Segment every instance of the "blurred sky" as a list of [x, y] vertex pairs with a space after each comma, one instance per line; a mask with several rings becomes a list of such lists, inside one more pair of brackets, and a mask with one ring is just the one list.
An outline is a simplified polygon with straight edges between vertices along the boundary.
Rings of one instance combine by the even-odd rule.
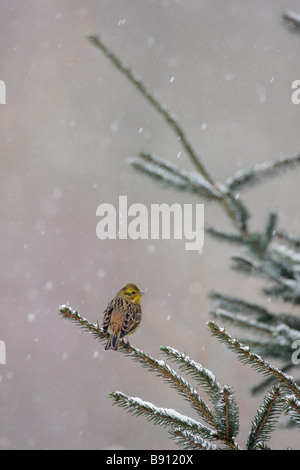
[[[173, 133], [144, 99], [86, 38], [86, 33], [95, 32], [143, 79], [148, 88], [177, 115], [211, 173], [221, 183], [238, 171], [264, 161], [299, 152], [300, 107], [291, 103], [291, 83], [299, 78], [299, 37], [286, 29], [281, 19], [282, 9], [300, 10], [298, 0], [88, 0], [84, 2], [77, 0], [10, 0], [0, 2], [0, 79], [6, 82], [6, 105], [0, 105], [1, 167], [0, 177], [1, 271], [1, 307], [0, 339], [6, 342], [7, 365], [0, 365], [0, 449], [175, 449], [166, 431], [111, 405], [109, 391], [118, 390], [198, 418], [180, 396], [157, 377], [121, 354], [103, 350], [103, 345], [71, 323], [58, 317], [58, 306], [67, 302], [92, 322], [101, 321], [106, 304], [125, 283], [134, 281], [144, 291], [142, 327], [131, 339], [131, 344], [160, 359], [159, 345], [172, 346], [186, 353], [215, 373], [219, 382], [234, 386], [240, 407], [241, 429], [238, 440], [241, 446], [245, 444], [250, 423], [263, 397], [250, 397], [249, 388], [262, 378], [211, 337], [206, 326], [211, 306], [207, 295], [211, 288], [255, 302], [267, 302], [260, 293], [263, 283], [235, 274], [229, 267], [234, 247], [221, 244], [206, 237], [202, 254], [184, 250], [184, 240], [99, 240], [96, 235], [96, 207], [103, 202], [117, 205], [119, 195], [127, 195], [129, 204], [140, 202], [149, 208], [152, 203], [200, 203], [196, 196], [165, 189], [133, 170], [127, 160], [142, 150], [151, 151], [189, 170], [192, 166]], [[244, 199], [252, 213], [251, 230], [260, 229], [270, 209], [279, 209], [280, 227], [299, 234], [299, 169], [245, 192]], [[299, 434], [280, 430], [275, 433], [270, 443], [273, 448], [299, 447]], [[231, 228], [220, 208], [205, 203], [205, 223], [220, 228]]]

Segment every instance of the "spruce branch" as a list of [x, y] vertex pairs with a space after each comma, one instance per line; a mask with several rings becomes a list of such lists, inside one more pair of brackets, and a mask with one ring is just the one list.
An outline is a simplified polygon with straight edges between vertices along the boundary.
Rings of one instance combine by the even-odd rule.
[[298, 305], [300, 304], [300, 296], [299, 287], [294, 286], [296, 287], [293, 289], [291, 289], [286, 286], [276, 284], [268, 288], [263, 288], [263, 293], [269, 297], [273, 297], [276, 299], [280, 297], [281, 297], [283, 301]]
[[245, 346], [237, 340], [232, 338], [225, 330], [220, 328], [214, 321], [208, 321], [207, 324], [213, 336], [215, 336], [219, 341], [223, 343], [231, 350], [237, 354], [237, 356], [242, 363], [249, 365], [265, 376], [271, 376], [279, 382], [282, 388], [291, 392], [300, 400], [300, 389], [293, 378], [293, 377], [287, 375], [280, 370], [269, 363], [260, 356], [250, 351], [249, 346]]
[[247, 240], [241, 235], [233, 233], [234, 234], [224, 232], [215, 228], [210, 226], [206, 226], [205, 229], [206, 232], [215, 238], [221, 241], [225, 241], [231, 243], [232, 243], [243, 246], [247, 244]]
[[202, 366], [202, 365], [191, 359], [185, 354], [173, 348], [163, 346], [160, 348], [164, 355], [178, 364], [180, 370], [183, 370], [193, 377], [194, 380], [199, 383], [200, 386], [204, 388], [205, 391], [211, 399], [213, 403], [217, 401], [218, 397], [222, 390], [222, 388], [218, 382], [217, 382], [216, 378], [212, 372]]
[[265, 252], [257, 252], [257, 257], [251, 245], [250, 250], [250, 255], [236, 254], [231, 257], [234, 262], [233, 269], [249, 274], [254, 275], [275, 283], [271, 287], [262, 289], [266, 295], [276, 297], [280, 296], [285, 301], [295, 304], [300, 304], [300, 277], [299, 272], [300, 266], [299, 259], [299, 255], [295, 255], [293, 260], [289, 260], [287, 254], [289, 251], [281, 247], [280, 250], [273, 245]]
[[158, 180], [166, 186], [172, 187], [198, 194], [200, 196], [211, 200], [216, 199], [220, 199], [221, 195], [210, 183], [205, 180], [201, 174], [180, 169], [172, 163], [161, 158], [151, 153], [141, 152], [138, 157], [129, 159], [129, 163], [137, 170], [148, 175], [152, 178]]
[[222, 439], [227, 446], [231, 448], [236, 448], [236, 444], [234, 442], [234, 438], [237, 436], [239, 428], [239, 412], [237, 404], [233, 396], [231, 389], [227, 386], [221, 387], [213, 373], [200, 364], [191, 359], [185, 354], [171, 347], [161, 347], [162, 352], [170, 359], [174, 361], [179, 365], [179, 369], [187, 372], [204, 389], [214, 406], [215, 425], [218, 432], [219, 439]]
[[219, 440], [221, 440], [230, 448], [236, 449], [237, 445], [234, 440], [238, 433], [239, 427], [239, 412], [237, 404], [233, 396], [232, 390], [228, 386], [221, 387], [217, 381], [213, 373], [198, 363], [191, 359], [185, 354], [173, 348], [164, 346], [159, 349], [170, 359], [171, 359], [179, 365], [179, 369], [185, 371], [190, 375], [203, 387], [214, 406], [214, 426], [217, 431]]
[[[100, 49], [111, 62], [135, 87], [141, 94], [165, 120], [166, 122], [176, 135], [178, 140], [195, 166], [196, 170], [202, 177], [207, 185], [213, 188], [213, 198], [218, 200], [232, 221], [235, 227], [243, 234], [247, 233], [246, 225], [248, 214], [245, 206], [223, 186], [217, 183], [209, 173], [187, 136], [182, 126], [177, 117], [148, 90], [142, 81], [134, 73], [128, 66], [124, 64], [118, 56], [103, 42], [99, 36], [92, 34], [87, 36], [90, 42]], [[146, 167], [142, 157], [141, 156], [130, 161], [133, 165], [141, 171], [159, 179], [163, 181], [166, 175], [166, 184], [170, 185], [174, 184], [174, 179], [170, 181], [170, 174], [163, 173], [159, 172], [156, 165], [154, 168]]]
[[224, 193], [224, 198], [222, 202], [224, 207], [231, 219], [239, 230], [242, 236], [248, 236], [248, 227], [247, 225], [249, 217], [249, 213], [246, 207], [242, 202], [241, 198], [229, 191], [227, 189]]
[[277, 212], [273, 211], [269, 212], [267, 221], [264, 233], [263, 234], [261, 242], [261, 247], [263, 251], [265, 251], [269, 245], [272, 240], [274, 235], [276, 234], [275, 229], [277, 224], [278, 218]]
[[275, 328], [263, 322], [260, 322], [256, 320], [252, 320], [244, 317], [243, 315], [239, 315], [226, 310], [219, 308], [212, 311], [211, 312], [212, 317], [225, 321], [232, 324], [237, 327], [248, 330], [252, 332], [258, 333], [264, 335], [268, 335], [272, 337], [279, 334], [278, 333]]
[[[275, 359], [280, 361], [284, 364], [291, 359], [291, 344], [283, 340], [283, 344], [279, 343], [275, 340], [271, 338], [263, 339], [260, 340], [247, 337], [238, 337], [237, 339], [243, 344], [247, 344], [251, 349], [254, 352], [266, 358], [270, 358]], [[283, 370], [284, 366], [281, 366], [280, 369]]]
[[261, 444], [265, 445], [265, 443], [271, 436], [271, 434], [274, 429], [276, 425], [283, 407], [282, 400], [280, 394], [280, 387], [275, 387], [270, 390], [264, 398], [263, 403], [259, 409], [252, 423], [251, 429], [248, 438], [246, 446], [247, 450], [254, 450], [261, 446]]
[[255, 316], [258, 322], [262, 322], [266, 325], [273, 325], [280, 328], [282, 324], [296, 331], [290, 332], [290, 340], [295, 336], [299, 337], [297, 331], [300, 331], [300, 318], [290, 314], [282, 313], [275, 313], [257, 304], [245, 301], [242, 299], [214, 291], [210, 291], [209, 295], [215, 308], [211, 315], [216, 316], [216, 312], [218, 309], [226, 311], [233, 314], [236, 313], [241, 313], [244, 317]]
[[291, 233], [281, 230], [276, 230], [275, 236], [282, 241], [283, 241], [289, 245], [297, 249], [298, 248], [300, 247], [300, 237], [298, 237]]
[[[291, 343], [296, 340], [300, 340], [300, 332], [289, 327], [283, 322], [279, 322], [279, 320], [273, 325], [268, 324], [268, 323], [256, 320], [253, 320], [246, 318], [242, 315], [234, 314], [223, 309], [214, 309], [211, 313], [214, 318], [223, 320], [232, 324], [240, 328], [246, 329], [251, 332], [258, 333], [267, 336], [271, 339], [276, 341], [276, 343], [282, 347], [284, 347], [290, 352]], [[261, 349], [262, 344], [260, 344]]]
[[[281, 157], [277, 160], [258, 164], [249, 170], [239, 172], [232, 178], [228, 179], [225, 185], [218, 184], [208, 172], [202, 160], [191, 143], [177, 117], [171, 112], [148, 90], [140, 78], [138, 78], [130, 68], [122, 62], [120, 58], [105, 44], [99, 36], [93, 34], [88, 36], [89, 41], [100, 49], [111, 62], [136, 88], [141, 94], [165, 120], [170, 127], [175, 133], [179, 141], [196, 167], [198, 175], [189, 173], [170, 165], [170, 162], [159, 160], [151, 161], [151, 154], [145, 154], [141, 153], [139, 157], [130, 160], [131, 164], [137, 169], [169, 186], [189, 191], [195, 191], [201, 196], [213, 200], [217, 200], [238, 230], [240, 236], [247, 238], [250, 246], [250, 234], [248, 228], [249, 212], [235, 191], [261, 181], [266, 177], [274, 176], [284, 169], [292, 168], [300, 162], [300, 155]], [[272, 225], [265, 230], [262, 246], [252, 244], [253, 250], [259, 253], [261, 249], [265, 249], [273, 236]], [[274, 222], [274, 217], [269, 219], [270, 223]]]
[[[138, 398], [128, 397], [121, 392], [112, 392], [111, 396], [116, 404], [125, 408], [134, 414], [142, 414], [155, 423], [167, 426], [187, 427], [189, 431], [197, 432], [197, 439], [207, 439], [220, 441], [230, 448], [237, 450], [238, 446], [234, 440], [234, 432], [237, 428], [236, 424], [232, 424], [233, 419], [238, 420], [238, 412], [232, 413], [233, 402], [228, 388], [221, 389], [212, 373], [195, 362], [186, 357], [181, 353], [172, 348], [162, 348], [165, 354], [183, 363], [195, 373], [201, 374], [201, 382], [207, 388], [211, 387], [210, 395], [217, 394], [213, 401], [217, 404], [216, 409], [218, 413], [213, 413], [205, 403], [196, 390], [182, 377], [174, 371], [163, 361], [159, 361], [139, 350], [121, 341], [119, 351], [137, 361], [144, 367], [162, 377], [172, 387], [176, 389], [199, 415], [210, 427], [189, 418], [183, 418], [177, 411], [157, 407]], [[107, 340], [108, 335], [104, 334], [99, 325], [94, 325], [69, 306], [64, 305], [59, 308], [59, 314], [65, 319], [72, 321], [80, 327], [90, 332], [100, 341]], [[224, 404], [222, 409], [220, 397], [223, 397]], [[222, 410], [227, 416], [222, 420]]]
[[195, 420], [179, 413], [172, 409], [158, 407], [147, 401], [142, 400], [137, 397], [129, 397], [121, 392], [118, 391], [109, 393], [111, 398], [112, 398], [115, 405], [122, 407], [134, 415], [142, 415], [146, 416], [147, 420], [157, 425], [161, 425], [165, 427], [178, 427], [200, 434], [203, 438], [207, 438], [211, 440], [214, 440], [218, 438], [217, 433], [206, 426]]
[[185, 429], [181, 427], [176, 427], [176, 428], [169, 430], [170, 436], [175, 440], [176, 444], [185, 448], [185, 450], [222, 450], [207, 440], [206, 440], [199, 435]]
[[[129, 345], [122, 341], [119, 344], [120, 348], [119, 351], [129, 356], [134, 360], [140, 363], [141, 365], [157, 375], [160, 376], [181, 394], [199, 414], [205, 422], [215, 427], [214, 418], [211, 411], [204, 402], [202, 398], [198, 394], [197, 390], [190, 386], [188, 382], [174, 371], [163, 361], [159, 361], [144, 352]], [[66, 319], [73, 321], [79, 326], [91, 332], [100, 341], [108, 339], [108, 335], [104, 334], [100, 327], [91, 323], [79, 315], [78, 312], [64, 305], [64, 306], [59, 307], [59, 313]]]
[[234, 262], [233, 269], [244, 272], [247, 274], [253, 274], [257, 276], [265, 279], [274, 281], [282, 287], [289, 290], [298, 292], [300, 285], [295, 280], [293, 272], [287, 269], [284, 269], [280, 264], [273, 262], [269, 259], [261, 260], [255, 260], [249, 256], [237, 254], [231, 257]]
[[283, 313], [279, 313], [277, 316], [277, 323], [282, 323], [284, 324], [293, 330], [300, 332], [300, 318], [296, 316], [289, 314]]
[[295, 249], [289, 248], [284, 245], [280, 244], [273, 243], [270, 249], [271, 254], [275, 260], [290, 269], [293, 273], [293, 277], [296, 278], [298, 273], [298, 281], [300, 278], [300, 257], [299, 250], [296, 251]]
[[257, 164], [248, 170], [244, 171], [239, 171], [231, 178], [226, 181], [226, 186], [229, 191], [239, 191], [247, 186], [251, 186], [258, 183], [262, 182], [266, 177], [273, 177], [278, 175], [284, 170], [288, 169], [292, 169], [300, 163], [300, 154], [292, 156], [283, 156], [278, 159], [263, 163]]
[[[255, 395], [261, 392], [267, 388], [273, 386], [275, 386], [274, 385], [276, 381], [273, 376], [269, 376], [271, 377], [268, 377], [260, 383], [256, 384], [255, 386], [251, 387], [250, 391], [252, 395]], [[287, 372], [292, 368], [294, 367], [294, 364], [293, 363], [289, 363], [282, 367], [281, 368], [282, 372], [286, 373]]]
[[127, 78], [138, 90], [155, 109], [165, 120], [175, 133], [179, 141], [200, 173], [213, 187], [215, 184], [196, 151], [193, 147], [186, 134], [177, 117], [167, 109], [167, 107], [159, 102], [154, 96], [145, 86], [141, 80], [137, 77], [127, 65], [125, 65], [115, 53], [109, 49], [99, 36], [95, 35], [87, 35], [90, 42], [100, 49], [104, 54], [122, 74], [124, 74]]
[[221, 437], [226, 444], [230, 448], [235, 448], [234, 440], [237, 435], [239, 431], [239, 411], [237, 403], [234, 397], [232, 389], [228, 386], [224, 386], [215, 407], [216, 411], [216, 415]]
[[299, 429], [300, 429], [300, 401], [297, 397], [293, 395], [290, 395], [285, 397], [285, 410], [289, 415], [290, 418], [292, 422], [296, 424]]
[[285, 23], [290, 30], [290, 31], [295, 32], [300, 32], [300, 14], [297, 13], [291, 10], [284, 10], [282, 16]]
[[187, 381], [173, 370], [163, 361], [159, 361], [146, 354], [140, 350], [133, 350], [134, 354], [132, 356], [133, 359], [141, 363], [142, 366], [162, 377], [172, 388], [176, 389], [179, 393], [191, 406], [202, 418], [205, 422], [215, 428], [215, 421], [212, 412], [199, 395], [196, 389], [191, 386]]
[[[163, 361], [159, 361], [139, 350], [120, 341], [120, 351], [139, 363], [144, 367], [162, 377], [184, 397], [208, 425], [199, 422], [172, 409], [159, 407], [137, 397], [130, 397], [121, 392], [111, 392], [110, 396], [115, 404], [125, 409], [134, 415], [142, 415], [155, 424], [167, 427], [172, 438], [187, 449], [219, 449], [212, 443], [216, 441], [233, 450], [241, 450], [235, 439], [239, 431], [239, 410], [232, 389], [228, 386], [221, 387], [213, 373], [206, 369], [183, 353], [171, 347], [161, 347], [161, 351], [170, 359], [177, 363], [180, 369], [185, 371], [193, 377], [206, 391], [214, 406], [214, 411], [210, 410], [198, 393], [186, 380], [174, 371]], [[243, 363], [247, 363], [269, 377], [279, 382], [282, 389], [288, 391], [289, 395], [285, 402], [286, 410], [298, 420], [300, 397], [300, 389], [293, 379], [251, 351], [218, 327], [213, 321], [208, 323], [211, 333], [238, 354]], [[275, 385], [265, 398], [262, 406], [258, 411], [252, 425], [247, 444], [247, 449], [266, 448], [265, 442], [269, 437], [277, 421], [279, 414], [282, 409], [282, 401], [279, 401], [279, 386]], [[89, 331], [100, 341], [107, 340], [107, 336], [98, 325], [94, 325], [69, 306], [64, 305], [59, 308], [59, 314], [64, 318], [73, 322], [85, 330]]]
[[[284, 170], [296, 167], [300, 162], [300, 154], [292, 156], [283, 156], [278, 159], [255, 165], [247, 171], [240, 171], [226, 181], [225, 185], [216, 182], [214, 178], [208, 173], [205, 166], [189, 140], [177, 117], [171, 112], [148, 90], [140, 78], [138, 78], [128, 66], [124, 64], [118, 56], [106, 46], [99, 36], [89, 34], [88, 38], [136, 88], [165, 120], [175, 133], [179, 141], [184, 148], [196, 167], [197, 173], [188, 172], [178, 168], [170, 162], [161, 159], [149, 153], [142, 153], [137, 157], [130, 160], [131, 164], [139, 170], [169, 186], [188, 191], [192, 191], [209, 200], [214, 200], [218, 202], [229, 217], [234, 226], [238, 231], [237, 236], [228, 236], [221, 232], [214, 231], [214, 235], [224, 239], [231, 240], [242, 244], [250, 250], [253, 256], [259, 260], [260, 265], [244, 260], [239, 260], [235, 266], [249, 272], [263, 273], [266, 278], [273, 272], [279, 285], [274, 287], [272, 294], [280, 292], [283, 298], [294, 303], [300, 303], [300, 287], [284, 285], [285, 278], [295, 279], [294, 272], [283, 263], [276, 263], [270, 256], [268, 248], [274, 236], [280, 236], [276, 229], [277, 216], [274, 212], [270, 212], [265, 229], [262, 233], [257, 235], [250, 232], [248, 227], [249, 217], [248, 210], [236, 191], [262, 181], [267, 177], [275, 176]], [[279, 281], [276, 271], [280, 273], [283, 279]]]
[[[92, 323], [80, 315], [77, 311], [66, 305], [61, 305], [58, 310], [59, 314], [65, 319], [69, 320], [77, 324], [81, 328], [93, 334], [100, 342], [108, 340], [109, 336], [108, 334], [103, 333], [102, 329], [100, 328], [98, 324], [96, 325]], [[121, 347], [127, 347], [126, 343], [120, 342]]]
[[249, 315], [254, 315], [258, 317], [258, 319], [263, 319], [268, 322], [272, 319], [275, 318], [275, 314], [274, 314], [264, 307], [261, 306], [230, 295], [222, 294], [218, 292], [213, 290], [208, 294], [216, 308], [218, 308], [232, 312], [243, 313]]

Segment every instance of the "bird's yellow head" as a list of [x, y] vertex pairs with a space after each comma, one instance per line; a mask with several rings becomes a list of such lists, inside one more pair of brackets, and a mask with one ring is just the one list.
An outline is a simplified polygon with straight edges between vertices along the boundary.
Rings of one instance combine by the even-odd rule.
[[140, 303], [141, 300], [141, 296], [145, 294], [139, 290], [141, 289], [139, 289], [135, 284], [129, 283], [131, 284], [128, 284], [124, 287], [118, 292], [117, 297], [120, 297], [134, 303]]

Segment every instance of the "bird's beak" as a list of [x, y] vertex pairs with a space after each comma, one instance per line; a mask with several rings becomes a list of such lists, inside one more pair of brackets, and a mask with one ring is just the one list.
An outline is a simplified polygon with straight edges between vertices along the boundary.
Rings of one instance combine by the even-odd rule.
[[143, 296], [144, 294], [145, 296], [144, 292], [139, 291], [139, 295]]

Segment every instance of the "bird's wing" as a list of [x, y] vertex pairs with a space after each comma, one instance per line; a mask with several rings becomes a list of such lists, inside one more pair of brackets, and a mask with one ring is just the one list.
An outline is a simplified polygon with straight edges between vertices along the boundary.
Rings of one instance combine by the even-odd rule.
[[141, 320], [141, 308], [140, 304], [130, 303], [129, 304], [126, 308], [126, 313], [125, 318], [123, 323], [120, 337], [122, 338], [137, 328]]
[[108, 328], [110, 321], [112, 312], [114, 307], [113, 302], [113, 300], [109, 302], [109, 303], [103, 314], [102, 328], [104, 333], [107, 333]]
[[123, 324], [125, 320], [126, 312], [127, 307], [128, 309], [128, 304], [126, 300], [118, 297], [116, 297], [109, 303], [104, 313], [103, 321], [102, 326], [104, 334], [105, 333], [109, 332], [110, 334], [118, 336], [121, 334]]

